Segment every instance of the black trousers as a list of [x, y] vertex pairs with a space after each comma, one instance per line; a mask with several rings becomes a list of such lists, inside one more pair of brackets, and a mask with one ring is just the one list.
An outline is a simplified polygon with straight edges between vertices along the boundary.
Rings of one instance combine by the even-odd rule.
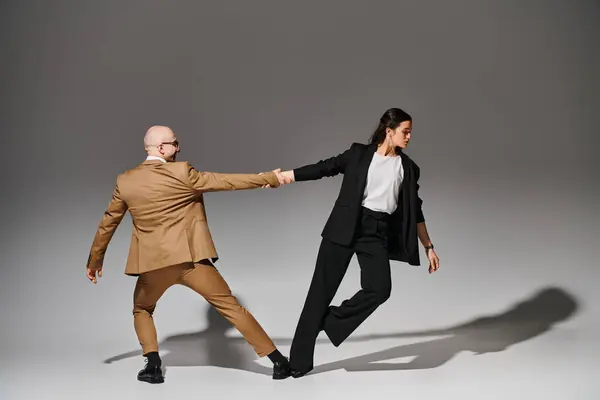
[[[391, 290], [391, 275], [387, 247], [387, 234], [389, 214], [378, 212], [363, 208], [354, 241], [351, 247], [342, 246], [323, 238], [321, 243], [312, 280], [294, 336], [290, 352], [290, 362], [293, 369], [304, 372], [313, 368], [313, 359], [316, 340], [320, 331], [324, 330], [334, 346], [338, 346], [370, 315], [389, 298]], [[330, 306], [354, 254], [356, 253], [361, 270], [361, 289], [349, 299], [345, 300], [338, 306]]]

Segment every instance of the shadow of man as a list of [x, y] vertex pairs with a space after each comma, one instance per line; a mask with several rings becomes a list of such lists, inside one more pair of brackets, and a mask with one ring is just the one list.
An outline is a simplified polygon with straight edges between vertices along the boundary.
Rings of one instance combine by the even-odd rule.
[[[358, 342], [394, 338], [445, 336], [439, 339], [394, 347], [373, 353], [316, 366], [310, 375], [341, 369], [349, 371], [403, 370], [412, 369], [425, 369], [439, 367], [464, 350], [480, 354], [502, 351], [513, 345], [543, 334], [553, 328], [555, 324], [568, 319], [576, 312], [578, 305], [574, 297], [561, 289], [552, 287], [542, 289], [530, 298], [515, 305], [504, 313], [478, 318], [466, 323], [443, 329], [414, 332], [404, 332], [388, 334], [377, 334], [349, 337], [345, 342]], [[233, 327], [212, 307], [207, 307], [207, 328], [201, 331], [174, 335], [168, 337], [160, 343], [161, 355], [164, 367], [179, 366], [217, 366], [223, 368], [242, 370], [265, 375], [271, 375], [271, 369], [256, 363], [257, 357], [243, 337], [230, 337], [226, 334]], [[111, 357], [103, 362], [110, 363], [123, 359], [142, 355], [142, 351], [138, 350]], [[403, 364], [380, 362], [404, 357], [415, 357], [412, 362]], [[291, 344], [291, 338], [272, 338], [277, 345]], [[319, 339], [316, 343], [329, 343], [329, 339]]]
[[[161, 353], [166, 352], [166, 354], [161, 354], [162, 364], [165, 369], [172, 367], [199, 366], [214, 366], [225, 368], [241, 370], [271, 376], [272, 369], [259, 365], [255, 361], [258, 357], [243, 337], [228, 337], [227, 332], [234, 327], [212, 307], [207, 308], [207, 328], [197, 332], [186, 333], [169, 336], [160, 342], [159, 347]], [[138, 350], [125, 353], [106, 359], [103, 363], [109, 363], [136, 356], [142, 356], [142, 351]]]
[[[439, 339], [394, 347], [381, 351], [318, 366], [310, 373], [311, 375], [339, 369], [350, 371], [369, 371], [427, 369], [441, 366], [462, 351], [473, 351], [476, 355], [503, 351], [512, 346], [540, 335], [552, 329], [554, 325], [571, 317], [577, 310], [578, 304], [575, 298], [560, 288], [550, 287], [543, 289], [530, 298], [515, 305], [504, 313], [478, 318], [466, 323], [445, 329], [378, 335], [367, 335], [348, 339], [348, 341], [360, 341], [390, 338], [434, 336], [448, 336]], [[415, 357], [410, 363], [381, 363], [389, 360], [404, 357]]]

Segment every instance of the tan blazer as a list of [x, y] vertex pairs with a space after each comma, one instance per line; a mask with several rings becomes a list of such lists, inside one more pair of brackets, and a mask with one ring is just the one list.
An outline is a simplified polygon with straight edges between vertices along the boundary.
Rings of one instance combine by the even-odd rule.
[[102, 268], [105, 253], [109, 243], [117, 227], [128, 209], [131, 215], [133, 224], [130, 248], [125, 271], [127, 275], [135, 275], [185, 262], [195, 262], [210, 258], [216, 260], [218, 256], [208, 227], [202, 193], [215, 191], [238, 190], [259, 188], [266, 184], [276, 187], [280, 185], [275, 174], [271, 171], [263, 175], [253, 174], [222, 174], [196, 171], [188, 162], [172, 162], [164, 163], [159, 160], [147, 160], [138, 166], [119, 175], [110, 203], [102, 218], [92, 244], [87, 264], [88, 268], [95, 269]]

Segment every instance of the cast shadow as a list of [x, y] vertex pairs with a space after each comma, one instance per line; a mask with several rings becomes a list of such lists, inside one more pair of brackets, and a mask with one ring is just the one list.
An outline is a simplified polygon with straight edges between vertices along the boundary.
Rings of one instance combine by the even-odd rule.
[[[243, 337], [227, 337], [228, 330], [234, 329], [232, 325], [213, 308], [209, 306], [206, 311], [207, 325], [206, 329], [200, 331], [180, 334], [169, 336], [159, 343], [163, 369], [171, 367], [200, 366], [214, 366], [224, 368], [240, 370], [266, 375], [272, 375], [272, 368], [261, 366], [254, 361], [259, 358]], [[103, 362], [108, 364], [131, 357], [142, 357], [142, 350], [136, 350], [108, 358]]]
[[[348, 371], [383, 371], [429, 369], [441, 366], [463, 351], [473, 352], [477, 355], [503, 351], [516, 344], [526, 341], [550, 331], [557, 324], [570, 318], [578, 310], [578, 303], [574, 297], [560, 288], [548, 287], [539, 291], [529, 298], [516, 304], [505, 312], [498, 314], [481, 317], [459, 325], [443, 329], [415, 332], [408, 332], [392, 334], [370, 335], [348, 339], [348, 341], [359, 341], [392, 338], [436, 336], [447, 336], [439, 339], [405, 345], [397, 346], [381, 351], [317, 366], [310, 375], [341, 369]], [[401, 363], [384, 362], [403, 357], [412, 357], [411, 362]]]
[[[538, 336], [552, 329], [554, 325], [571, 317], [579, 307], [574, 297], [560, 288], [551, 287], [543, 289], [502, 313], [481, 317], [465, 323], [442, 329], [424, 331], [366, 335], [347, 338], [346, 342], [359, 342], [393, 338], [446, 336], [440, 339], [393, 347], [386, 350], [316, 366], [310, 375], [341, 369], [348, 371], [402, 370], [435, 368], [444, 364], [464, 350], [480, 354], [504, 351], [511, 346]], [[234, 327], [212, 307], [207, 307], [207, 324], [206, 330], [169, 336], [159, 344], [163, 367], [210, 366], [247, 371], [264, 375], [272, 375], [272, 369], [256, 363], [258, 357], [243, 337], [228, 337], [227, 332]], [[132, 357], [142, 357], [142, 351], [136, 350], [111, 357], [103, 362], [110, 363]], [[415, 357], [410, 363], [381, 363], [400, 357]], [[291, 344], [292, 338], [271, 338], [278, 346]], [[317, 339], [317, 343], [330, 343], [328, 339]]]

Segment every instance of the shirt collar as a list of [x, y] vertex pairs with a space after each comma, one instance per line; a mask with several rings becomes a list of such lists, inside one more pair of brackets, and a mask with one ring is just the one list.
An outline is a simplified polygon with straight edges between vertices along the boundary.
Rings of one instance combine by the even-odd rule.
[[146, 160], [158, 160], [164, 163], [166, 163], [166, 160], [160, 157], [150, 155], [148, 156], [147, 156]]

